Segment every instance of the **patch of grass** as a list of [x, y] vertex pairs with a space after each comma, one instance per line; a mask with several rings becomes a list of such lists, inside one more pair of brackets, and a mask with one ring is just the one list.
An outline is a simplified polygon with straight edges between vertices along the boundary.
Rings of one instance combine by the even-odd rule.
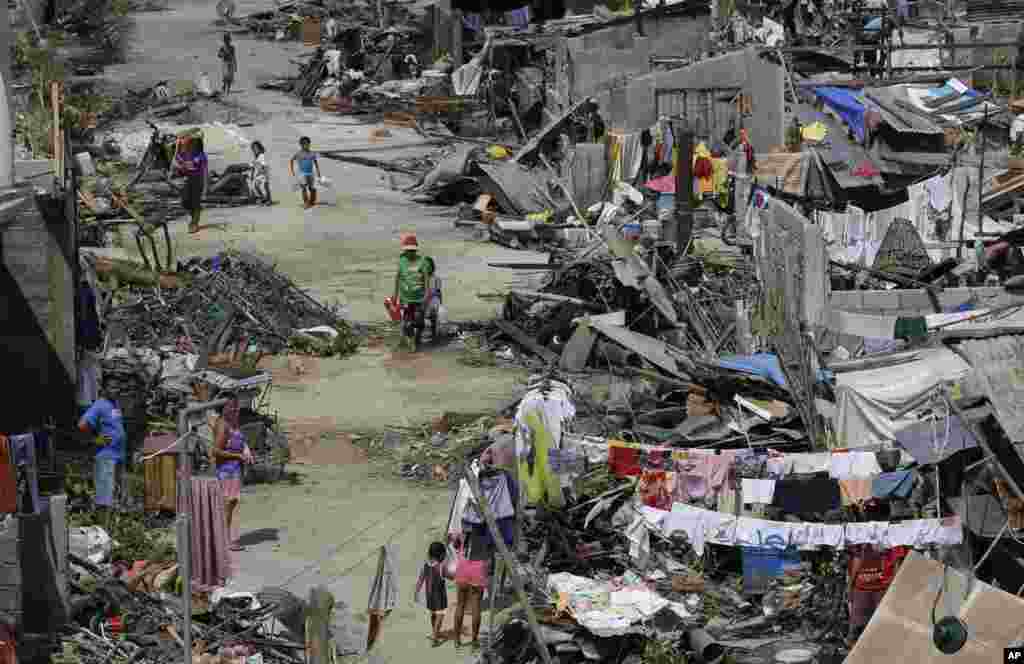
[[482, 339], [478, 336], [468, 336], [465, 341], [463, 349], [456, 360], [462, 365], [476, 368], [497, 366], [497, 359], [493, 353], [484, 348]]

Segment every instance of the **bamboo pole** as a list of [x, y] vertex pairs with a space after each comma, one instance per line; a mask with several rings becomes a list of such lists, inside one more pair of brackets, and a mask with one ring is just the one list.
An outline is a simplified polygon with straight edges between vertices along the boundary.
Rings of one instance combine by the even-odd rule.
[[550, 654], [541, 632], [540, 625], [532, 608], [522, 580], [519, 574], [518, 565], [505, 544], [495, 518], [488, 504], [482, 497], [477, 476], [466, 466], [464, 474], [474, 499], [487, 524], [491, 536], [495, 543], [499, 553], [509, 570], [512, 581], [519, 600], [523, 607], [532, 633], [536, 641], [540, 656], [544, 664], [552, 664]]

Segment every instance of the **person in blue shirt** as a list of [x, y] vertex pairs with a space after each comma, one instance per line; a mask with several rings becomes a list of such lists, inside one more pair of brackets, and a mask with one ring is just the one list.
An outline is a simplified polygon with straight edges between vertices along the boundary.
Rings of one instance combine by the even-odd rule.
[[95, 440], [98, 448], [95, 459], [94, 479], [96, 492], [95, 501], [96, 506], [102, 508], [112, 508], [114, 504], [114, 490], [118, 466], [124, 463], [126, 437], [122, 412], [115, 397], [111, 393], [109, 377], [104, 377], [100, 398], [93, 403], [80, 420], [78, 426], [81, 432], [97, 436]]
[[315, 207], [317, 200], [316, 182], [321, 176], [317, 154], [310, 150], [311, 142], [310, 138], [303, 136], [300, 140], [300, 150], [294, 154], [289, 163], [290, 174], [294, 179], [296, 175], [295, 168], [298, 164], [298, 183], [303, 195], [304, 209]]

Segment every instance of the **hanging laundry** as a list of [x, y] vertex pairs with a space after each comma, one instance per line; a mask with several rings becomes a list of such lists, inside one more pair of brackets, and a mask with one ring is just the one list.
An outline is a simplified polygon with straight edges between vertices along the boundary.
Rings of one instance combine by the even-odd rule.
[[894, 337], [897, 339], [905, 339], [911, 342], [920, 341], [926, 339], [928, 335], [928, 330], [926, 321], [923, 316], [918, 316], [914, 317], [903, 317], [897, 318], [894, 329]]
[[872, 498], [872, 479], [844, 479], [839, 481], [842, 498], [842, 504], [848, 506], [858, 505]]
[[827, 127], [821, 121], [817, 121], [809, 125], [803, 127], [801, 133], [804, 140], [816, 142], [820, 142], [824, 140], [828, 133]]
[[26, 512], [37, 514], [43, 509], [38, 487], [38, 469], [36, 457], [36, 440], [34, 433], [11, 435], [9, 439], [14, 457], [15, 464], [23, 469], [27, 484], [29, 505], [23, 508]]
[[9, 440], [6, 436], [0, 435], [0, 513], [12, 514], [18, 512], [17, 499], [17, 481], [15, 464]]
[[96, 350], [101, 346], [103, 341], [100, 331], [100, 322], [97, 307], [97, 300], [93, 289], [87, 281], [83, 279], [77, 290], [78, 308], [79, 314], [77, 319], [76, 334], [76, 341], [78, 346], [87, 350]]
[[644, 470], [641, 475], [637, 490], [643, 504], [657, 509], [668, 510], [672, 508], [676, 477], [674, 472], [658, 471], [652, 471]]
[[713, 192], [713, 185], [714, 167], [711, 154], [706, 145], [702, 142], [697, 145], [694, 149], [692, 168], [693, 176], [695, 180], [694, 189], [695, 193], [701, 195]]
[[178, 514], [189, 513], [191, 520], [191, 564], [192, 580], [197, 591], [204, 591], [223, 586], [231, 574], [229, 551], [229, 544], [223, 491], [218, 479], [210, 477], [192, 477], [187, 503], [184, 496], [178, 495]]
[[750, 479], [744, 478], [742, 481], [742, 488], [743, 502], [746, 504], [771, 504], [773, 500], [776, 484], [775, 480], [770, 480]]
[[515, 418], [516, 444], [520, 476], [524, 478], [526, 495], [531, 504], [547, 504], [553, 507], [560, 507], [564, 502], [560, 480], [551, 470], [548, 457], [548, 449], [561, 449], [563, 435], [575, 417], [575, 407], [572, 400], [572, 390], [568, 385], [555, 381], [546, 381], [528, 392], [520, 404]]
[[462, 18], [463, 26], [468, 30], [472, 32], [481, 32], [483, 29], [483, 22], [481, 14], [475, 13], [465, 13]]
[[[480, 474], [479, 481], [481, 495], [496, 519], [514, 517], [517, 500], [514, 489], [509, 485], [514, 483], [508, 473], [501, 471], [494, 471], [489, 474], [485, 471]], [[475, 500], [470, 500], [467, 505], [462, 520], [475, 524], [485, 524], [485, 519]]]
[[530, 9], [529, 4], [518, 9], [506, 12], [506, 19], [508, 24], [512, 26], [517, 30], [524, 30], [528, 29], [530, 21]]
[[642, 473], [641, 460], [641, 450], [620, 441], [609, 441], [609, 452], [608, 463], [610, 471], [617, 477], [633, 477], [638, 476]]

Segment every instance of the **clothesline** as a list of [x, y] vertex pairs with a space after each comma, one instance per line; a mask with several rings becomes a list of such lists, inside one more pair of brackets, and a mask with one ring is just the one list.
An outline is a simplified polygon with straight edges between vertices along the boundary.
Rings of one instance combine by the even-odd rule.
[[920, 519], [891, 522], [854, 522], [839, 524], [781, 522], [751, 517], [737, 516], [680, 503], [674, 503], [671, 511], [644, 506], [640, 508], [644, 521], [648, 528], [669, 537], [676, 532], [684, 532], [698, 555], [702, 555], [705, 543], [733, 546], [763, 547], [784, 549], [793, 547], [805, 550], [813, 550], [819, 547], [838, 547], [862, 544], [870, 544], [886, 548], [901, 546], [959, 545], [963, 542], [962, 522], [958, 516], [932, 519]]
[[[879, 444], [870, 447], [817, 453], [800, 453], [780, 452], [769, 448], [762, 454], [753, 453], [755, 457], [762, 456], [768, 464], [768, 473], [779, 477], [795, 474], [810, 474], [829, 471], [830, 476], [839, 479], [872, 479], [884, 473], [875, 456], [875, 448], [883, 449]], [[716, 455], [721, 456], [745, 454], [752, 455], [749, 450], [684, 449], [628, 442], [611, 439], [600, 441], [578, 438], [565, 441], [567, 449], [577, 445], [585, 448], [584, 454], [593, 463], [608, 462], [610, 448], [615, 447], [638, 450], [647, 454], [670, 454], [673, 461], [683, 461]]]

